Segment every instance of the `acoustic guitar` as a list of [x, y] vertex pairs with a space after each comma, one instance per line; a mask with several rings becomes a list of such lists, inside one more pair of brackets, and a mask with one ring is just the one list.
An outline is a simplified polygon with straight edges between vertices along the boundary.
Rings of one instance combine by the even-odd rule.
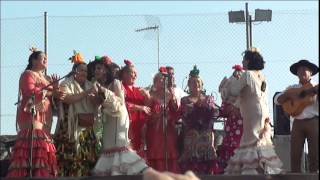
[[288, 100], [283, 103], [282, 106], [283, 110], [291, 116], [296, 116], [300, 114], [304, 109], [306, 107], [314, 103], [315, 99], [315, 96], [318, 92], [318, 85], [314, 86], [310, 83], [307, 83], [307, 84], [299, 88], [295, 88], [289, 89], [286, 91], [284, 93], [289, 96]]

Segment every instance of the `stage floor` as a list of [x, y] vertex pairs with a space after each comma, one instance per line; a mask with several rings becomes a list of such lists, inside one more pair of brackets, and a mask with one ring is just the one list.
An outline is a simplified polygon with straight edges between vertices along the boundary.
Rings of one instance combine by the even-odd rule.
[[[200, 176], [200, 180], [318, 180], [319, 178], [319, 174], [297, 174], [289, 173], [291, 174], [272, 175], [268, 176], [260, 175], [224, 175], [204, 176]], [[134, 176], [112, 176], [96, 177], [90, 176], [92, 177], [80, 177], [76, 178], [66, 177], [57, 178], [55, 179], [64, 180], [141, 180], [143, 179], [141, 175], [138, 175]], [[24, 178], [27, 179], [31, 179], [44, 180], [46, 179], [38, 178]], [[10, 178], [3, 178], [6, 179], [12, 179]], [[19, 179], [21, 178], [16, 178]]]

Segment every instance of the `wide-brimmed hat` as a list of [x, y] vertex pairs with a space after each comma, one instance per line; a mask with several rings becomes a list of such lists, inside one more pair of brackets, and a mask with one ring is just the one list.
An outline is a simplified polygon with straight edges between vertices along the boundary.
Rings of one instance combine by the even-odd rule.
[[297, 75], [297, 71], [299, 67], [303, 66], [306, 67], [311, 70], [312, 74], [312, 76], [318, 73], [319, 69], [318, 66], [308, 61], [308, 60], [303, 59], [299, 61], [290, 66], [290, 71], [295, 75]]

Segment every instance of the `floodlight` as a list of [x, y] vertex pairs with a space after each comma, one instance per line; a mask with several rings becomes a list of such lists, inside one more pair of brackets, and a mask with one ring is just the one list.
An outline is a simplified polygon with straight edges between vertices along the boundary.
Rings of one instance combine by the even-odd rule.
[[255, 20], [253, 21], [271, 21], [272, 14], [272, 10], [266, 10], [260, 9], [256, 9], [255, 12]]
[[228, 13], [229, 19], [229, 23], [244, 22], [245, 22], [245, 14], [243, 10], [239, 11], [229, 11]]

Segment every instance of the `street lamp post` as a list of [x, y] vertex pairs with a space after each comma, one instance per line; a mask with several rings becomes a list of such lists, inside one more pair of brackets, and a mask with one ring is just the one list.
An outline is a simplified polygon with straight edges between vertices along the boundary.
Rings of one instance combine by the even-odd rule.
[[267, 21], [267, 22], [271, 21], [272, 13], [272, 11], [268, 9], [268, 10], [259, 9], [255, 9], [255, 18], [256, 19], [252, 20], [252, 16], [249, 14], [248, 7], [248, 3], [246, 3], [245, 6], [245, 13], [243, 10], [239, 11], [229, 11], [228, 13], [229, 19], [229, 23], [234, 23], [245, 22], [246, 24], [246, 43], [247, 49], [250, 49], [252, 46], [252, 22], [258, 22]]

